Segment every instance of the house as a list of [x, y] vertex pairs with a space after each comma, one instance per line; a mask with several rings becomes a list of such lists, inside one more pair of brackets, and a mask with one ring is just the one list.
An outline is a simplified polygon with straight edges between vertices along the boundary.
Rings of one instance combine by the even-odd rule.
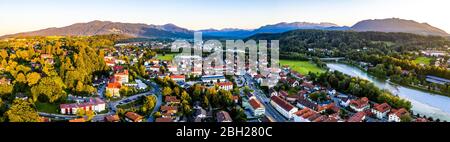
[[129, 81], [129, 74], [128, 70], [126, 70], [123, 72], [114, 74], [114, 77], [118, 83], [122, 84], [130, 82]]
[[355, 110], [353, 111], [361, 112], [369, 108], [371, 106], [368, 103], [369, 101], [367, 97], [364, 97], [358, 100], [351, 100], [349, 105], [351, 109]]
[[227, 90], [228, 91], [233, 89], [233, 83], [231, 82], [219, 82], [215, 84], [219, 87], [219, 91], [220, 89]]
[[50, 64], [54, 64], [54, 60], [53, 55], [49, 54], [41, 54], [41, 58], [47, 63]]
[[250, 108], [250, 109], [253, 114], [253, 116], [261, 116], [265, 114], [265, 108], [261, 103], [261, 102], [254, 98], [249, 100]]
[[202, 76], [201, 79], [203, 83], [209, 83], [213, 82], [214, 83], [221, 82], [225, 82], [226, 80], [224, 76], [222, 75], [205, 75], [207, 76]]
[[339, 100], [339, 104], [343, 107], [348, 107], [349, 106], [351, 101], [348, 97], [349, 96], [338, 96]]
[[217, 122], [232, 122], [232, 120], [228, 112], [223, 111], [219, 111], [221, 112], [216, 113], [216, 118]]
[[409, 113], [406, 109], [402, 108], [398, 110], [394, 110], [394, 108], [391, 113], [389, 115], [388, 121], [391, 122], [401, 122], [401, 117], [405, 115], [409, 115]]
[[330, 110], [334, 112], [334, 113], [338, 113], [340, 112], [340, 108], [335, 105], [335, 103], [331, 103], [323, 106], [319, 106], [317, 110], [320, 114], [321, 113], [328, 111], [326, 110]]
[[351, 117], [346, 121], [348, 122], [361, 122], [365, 119], [366, 115], [365, 112], [358, 112], [356, 113]]
[[298, 79], [302, 79], [303, 81], [304, 78], [305, 77], [296, 71], [292, 71], [291, 73], [293, 77], [297, 78]]
[[283, 72], [281, 72], [280, 74], [279, 72], [280, 79], [284, 79], [285, 81], [287, 79], [287, 75]]
[[169, 65], [167, 67], [168, 71], [174, 73], [178, 71], [178, 70], [177, 66]]
[[126, 64], [126, 61], [121, 59], [116, 59], [115, 62], [115, 64]]
[[328, 93], [328, 95], [332, 96], [336, 95], [337, 92], [334, 88], [333, 90], [329, 90]]
[[428, 120], [424, 118], [418, 118], [414, 121], [417, 122], [428, 122]]
[[386, 103], [382, 103], [384, 104], [375, 104], [374, 107], [373, 107], [371, 112], [379, 119], [381, 119], [385, 117], [386, 117], [389, 112], [391, 108], [391, 106], [390, 106]]
[[285, 91], [281, 91], [278, 93], [279, 97], [284, 98], [286, 98], [289, 94]]
[[292, 118], [294, 113], [298, 111], [298, 108], [295, 107], [286, 101], [277, 96], [272, 96], [270, 101], [271, 105], [275, 107], [275, 109], [279, 112], [285, 117], [289, 119], [291, 119]]
[[120, 119], [118, 115], [109, 115], [105, 117], [104, 121], [107, 122], [120, 122]]
[[310, 90], [314, 89], [314, 85], [312, 83], [308, 82], [304, 82], [301, 84], [302, 88], [303, 86], [305, 90]]
[[146, 66], [150, 64], [157, 65], [161, 62], [160, 61], [156, 59], [151, 59], [147, 61], [143, 64], [145, 65], [146, 65]]
[[198, 108], [200, 109], [196, 109], [194, 113], [195, 120], [200, 120], [201, 123], [201, 120], [207, 117], [207, 113], [206, 110], [202, 109], [204, 108]]
[[84, 111], [88, 111], [101, 112], [106, 110], [106, 103], [102, 100], [99, 98], [94, 98], [96, 99], [91, 99], [87, 102], [82, 103], [66, 104], [61, 104], [60, 106], [60, 110], [61, 114], [67, 114], [72, 115], [76, 114], [78, 110], [83, 109]]
[[176, 96], [166, 96], [165, 99], [166, 104], [179, 104], [180, 103], [180, 99], [179, 101]]
[[319, 105], [314, 102], [313, 102], [306, 98], [302, 95], [299, 95], [298, 99], [297, 97], [297, 102], [296, 106], [302, 109], [307, 108], [313, 109], [314, 110], [318, 109]]
[[170, 78], [175, 82], [185, 82], [185, 75], [171, 75]]
[[312, 110], [308, 108], [304, 108], [304, 109], [298, 111], [294, 113], [293, 118], [294, 118], [294, 122], [313, 122], [315, 119], [320, 117], [321, 115], [313, 110]]
[[158, 65], [155, 65], [151, 66], [147, 69], [153, 72], [159, 72], [160, 70], [160, 66]]
[[172, 122], [174, 121], [170, 118], [157, 118], [156, 117], [155, 122]]
[[143, 118], [144, 117], [136, 113], [132, 112], [127, 112], [125, 115], [125, 117], [126, 121], [131, 122], [142, 122]]
[[79, 123], [82, 122], [80, 123], [85, 122], [87, 121], [83, 118], [79, 118], [75, 119], [69, 120], [69, 122]]
[[274, 89], [272, 88], [270, 89], [270, 93], [271, 95], [269, 96], [278, 96], [278, 92]]
[[6, 85], [4, 84], [8, 85], [11, 84], [11, 79], [6, 79], [8, 78], [4, 77], [0, 79], [0, 85]]
[[112, 96], [115, 97], [120, 97], [120, 92], [121, 84], [117, 82], [111, 82], [113, 83], [108, 83], [107, 87], [106, 88], [106, 92], [111, 93]]
[[178, 107], [176, 106], [161, 106], [160, 110], [161, 110], [162, 113], [166, 113], [172, 115], [177, 113], [178, 111]]
[[288, 83], [292, 86], [290, 87], [295, 87], [301, 84], [296, 80], [291, 78], [290, 78], [286, 80], [288, 81]]

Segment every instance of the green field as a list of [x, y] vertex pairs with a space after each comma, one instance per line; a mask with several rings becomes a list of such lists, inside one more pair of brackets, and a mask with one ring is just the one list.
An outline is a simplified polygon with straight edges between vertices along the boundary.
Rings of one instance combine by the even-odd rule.
[[165, 54], [164, 57], [162, 54], [158, 54], [157, 59], [161, 60], [165, 60], [170, 61], [173, 59], [176, 54], [174, 53], [167, 53], [169, 54]]
[[422, 64], [429, 65], [431, 61], [431, 58], [425, 57], [419, 57], [417, 58], [413, 61], [417, 64]]
[[304, 75], [308, 74], [309, 72], [318, 73], [324, 73], [325, 71], [325, 70], [318, 67], [313, 63], [309, 61], [302, 61], [284, 60], [280, 60], [280, 64], [283, 65], [289, 65], [291, 69], [296, 71]]
[[40, 102], [36, 102], [36, 106], [38, 111], [40, 112], [53, 113], [59, 113], [59, 106], [56, 104], [44, 103]]

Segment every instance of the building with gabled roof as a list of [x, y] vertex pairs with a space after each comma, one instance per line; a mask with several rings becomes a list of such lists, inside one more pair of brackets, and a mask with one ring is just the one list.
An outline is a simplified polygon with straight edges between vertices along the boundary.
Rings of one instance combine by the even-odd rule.
[[271, 99], [270, 104], [279, 112], [285, 117], [289, 119], [291, 119], [292, 118], [294, 113], [298, 111], [298, 108], [295, 107], [288, 102], [284, 100], [277, 96], [272, 96]]

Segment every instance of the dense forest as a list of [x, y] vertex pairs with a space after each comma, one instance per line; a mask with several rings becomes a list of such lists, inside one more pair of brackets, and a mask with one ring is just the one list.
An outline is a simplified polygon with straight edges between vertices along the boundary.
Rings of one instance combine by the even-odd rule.
[[[78, 37], [33, 37], [9, 39], [0, 41], [0, 70], [1, 74], [0, 93], [0, 121], [39, 121], [35, 110], [37, 103], [47, 103], [64, 102], [68, 94], [84, 96], [90, 96], [96, 93], [96, 88], [92, 86], [93, 81], [99, 77], [108, 75], [110, 68], [105, 65], [104, 58], [105, 54], [103, 49], [112, 48], [115, 41], [121, 37], [113, 34], [106, 36]], [[7, 110], [6, 104], [13, 104]], [[26, 118], [31, 120], [22, 120]]]

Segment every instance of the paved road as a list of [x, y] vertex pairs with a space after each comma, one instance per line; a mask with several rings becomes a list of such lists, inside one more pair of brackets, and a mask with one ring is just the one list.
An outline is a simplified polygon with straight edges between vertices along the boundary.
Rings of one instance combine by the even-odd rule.
[[279, 113], [269, 102], [270, 102], [270, 100], [263, 91], [259, 89], [256, 85], [258, 83], [249, 75], [247, 74], [244, 76], [251, 90], [254, 90], [255, 97], [264, 105], [265, 109], [266, 116], [272, 118], [277, 122], [286, 122], [287, 120], [284, 116]]
[[151, 82], [144, 80], [143, 80], [146, 84], [152, 87], [151, 93], [152, 92], [155, 96], [156, 94], [157, 100], [157, 101], [155, 105], [154, 109], [151, 114], [152, 115], [148, 117], [147, 122], [154, 122], [154, 118], [152, 114], [153, 114], [159, 110], [160, 110], [160, 108], [162, 104], [162, 98], [163, 100], [161, 92], [159, 85], [158, 86], [155, 82]]
[[[115, 114], [117, 110], [117, 106], [123, 104], [129, 103], [135, 101], [141, 97], [143, 96], [147, 96], [156, 94], [157, 100], [157, 102], [153, 111], [153, 113], [159, 110], [162, 103], [162, 95], [159, 87], [156, 83], [152, 82], [149, 82], [144, 80], [144, 82], [152, 87], [150, 91], [138, 94], [116, 101], [111, 102], [107, 102], [107, 108], [105, 109], [109, 110], [108, 113], [95, 115], [92, 121], [94, 122], [103, 121], [106, 116]], [[42, 116], [56, 119], [60, 120], [61, 119], [66, 120], [70, 120], [78, 117], [74, 115], [48, 114], [50, 113], [39, 112], [39, 115]], [[106, 86], [104, 84], [102, 88], [100, 85], [98, 93], [102, 93], [103, 94], [103, 90], [104, 92]], [[101, 96], [104, 96], [102, 95], [98, 94]]]

